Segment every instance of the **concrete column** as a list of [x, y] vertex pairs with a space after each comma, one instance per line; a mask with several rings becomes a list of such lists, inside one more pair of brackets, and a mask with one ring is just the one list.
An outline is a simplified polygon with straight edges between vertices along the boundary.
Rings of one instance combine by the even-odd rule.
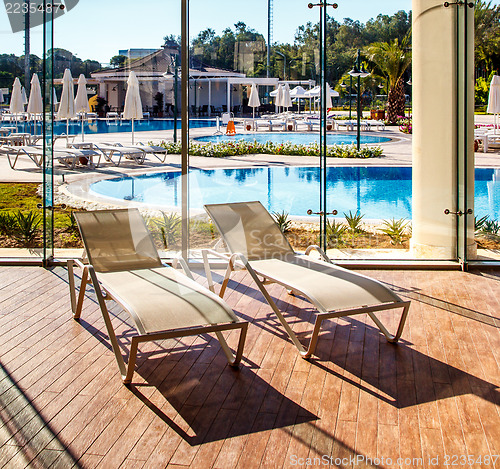
[[[461, 13], [457, 4], [445, 8], [441, 0], [413, 0], [412, 82], [413, 100], [413, 135], [412, 230], [411, 251], [416, 258], [453, 259], [457, 257], [457, 216], [444, 214], [445, 208], [453, 211], [464, 210], [465, 202], [460, 202], [458, 196], [459, 160], [465, 158], [465, 151], [459, 152], [464, 136], [465, 125], [460, 125], [457, 115], [464, 110], [459, 101], [459, 92], [463, 92], [464, 80], [468, 91], [473, 97], [473, 79], [459, 80], [464, 73], [460, 66], [458, 42], [459, 36], [457, 25]], [[473, 51], [473, 24], [467, 39], [469, 49]], [[467, 187], [473, 191], [473, 170], [468, 176]], [[466, 150], [468, 161], [473, 163], [474, 154], [471, 147]], [[473, 107], [467, 110], [473, 117]], [[468, 125], [471, 132], [470, 119], [466, 118]]]
[[98, 96], [103, 97], [101, 98], [107, 99], [107, 89], [106, 84], [103, 80], [99, 80], [98, 84], [99, 86], [98, 92]]
[[211, 116], [211, 108], [212, 100], [211, 102], [212, 92], [211, 87], [212, 83], [210, 79], [208, 81], [208, 116]]

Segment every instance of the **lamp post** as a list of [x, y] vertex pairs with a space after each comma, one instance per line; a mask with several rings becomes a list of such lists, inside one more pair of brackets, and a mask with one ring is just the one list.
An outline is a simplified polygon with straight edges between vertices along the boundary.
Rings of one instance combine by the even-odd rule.
[[281, 53], [281, 52], [276, 50], [275, 52], [283, 58], [283, 81], [287, 80], [286, 79], [286, 59], [285, 54]]
[[371, 74], [364, 69], [365, 68], [360, 66], [360, 51], [358, 48], [356, 63], [351, 71], [348, 71], [352, 81], [352, 77], [357, 77], [357, 137], [356, 135], [357, 148], [358, 152], [360, 149], [360, 129], [361, 111], [360, 82], [360, 78], [365, 78]]
[[407, 116], [411, 117], [412, 113], [412, 85], [411, 76], [410, 78], [407, 82], [407, 83], [410, 87], [410, 91], [409, 110], [409, 115]]
[[326, 69], [326, 44], [327, 14], [327, 7], [330, 6], [335, 9], [339, 6], [335, 3], [328, 3], [324, 0], [322, 0], [318, 3], [309, 3], [307, 8], [311, 9], [316, 6], [320, 6], [320, 38], [319, 42], [320, 48], [321, 89], [321, 103], [322, 103], [320, 115], [320, 164], [320, 209], [319, 213], [320, 217], [320, 245], [326, 252], [327, 246], [326, 239], [327, 217], [327, 196], [326, 192], [327, 184], [326, 178], [327, 176], [326, 165], [327, 145], [326, 141], [327, 133], [327, 109], [326, 104], [327, 92]]
[[177, 103], [178, 99], [178, 55], [176, 54], [170, 57], [171, 61], [167, 68], [167, 71], [162, 75], [167, 78], [171, 76], [170, 70], [173, 68], [174, 85], [173, 86], [174, 95], [173, 116], [174, 121], [173, 138], [175, 144], [177, 141], [177, 127], [178, 107]]
[[[352, 77], [350, 77], [350, 81], [349, 98], [349, 119], [351, 119], [351, 96], [352, 81]], [[343, 80], [342, 83], [340, 85], [343, 89], [347, 88], [347, 86]]]

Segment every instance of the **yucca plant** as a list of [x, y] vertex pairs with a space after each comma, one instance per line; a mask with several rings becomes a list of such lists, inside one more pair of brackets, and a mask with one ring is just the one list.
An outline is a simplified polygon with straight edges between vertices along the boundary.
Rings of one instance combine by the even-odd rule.
[[34, 243], [39, 230], [38, 229], [42, 221], [41, 215], [33, 211], [25, 213], [18, 210], [14, 216], [16, 224], [15, 229], [13, 234], [16, 239], [18, 239], [24, 247], [32, 247]]
[[408, 240], [407, 226], [408, 228], [409, 222], [404, 218], [402, 218], [397, 220], [393, 218], [389, 220], [383, 220], [383, 228], [380, 229], [381, 232], [389, 236], [393, 244], [398, 245], [402, 245], [407, 238]]
[[359, 234], [365, 231], [362, 227], [362, 223], [361, 222], [364, 215], [357, 211], [354, 214], [350, 211], [347, 213], [344, 212], [344, 216], [346, 220], [348, 227], [348, 232], [351, 234]]
[[68, 214], [67, 213], [68, 221], [68, 225], [67, 230], [73, 233], [79, 233], [79, 231], [75, 216], [74, 215], [73, 211], [69, 211], [71, 212]]
[[492, 234], [496, 235], [500, 233], [500, 225], [497, 220], [486, 220], [483, 227], [481, 231], [485, 233]]
[[339, 246], [344, 243], [344, 237], [348, 231], [348, 227], [344, 224], [336, 221], [337, 220], [327, 220], [326, 225], [326, 237], [327, 245]]
[[175, 213], [166, 214], [162, 212], [162, 219], [153, 219], [152, 222], [153, 226], [158, 229], [164, 249], [168, 249], [168, 247], [176, 243], [180, 236], [180, 229], [181, 217]]
[[273, 214], [272, 214], [282, 233], [286, 233], [290, 231], [291, 225], [291, 221], [289, 218], [289, 214], [283, 211], [281, 213], [279, 212], [273, 212]]
[[14, 215], [8, 212], [0, 212], [0, 233], [7, 236], [11, 236], [14, 234], [17, 223]]
[[481, 232], [483, 229], [486, 222], [489, 218], [489, 215], [486, 215], [478, 219], [476, 215], [474, 218], [474, 222], [475, 232]]

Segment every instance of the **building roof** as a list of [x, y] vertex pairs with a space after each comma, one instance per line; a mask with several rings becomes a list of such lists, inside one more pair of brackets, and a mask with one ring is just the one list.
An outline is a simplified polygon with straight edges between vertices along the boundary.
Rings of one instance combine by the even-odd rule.
[[[132, 70], [136, 73], [139, 79], [146, 78], [162, 77], [172, 66], [172, 57], [179, 54], [178, 49], [171, 47], [164, 47], [150, 54], [140, 58], [132, 60], [129, 64], [123, 67], [105, 69], [91, 73], [92, 77], [97, 79], [112, 78], [126, 79]], [[194, 57], [190, 59], [190, 77], [195, 78], [228, 77], [245, 77], [244, 73], [212, 67], [205, 64]]]

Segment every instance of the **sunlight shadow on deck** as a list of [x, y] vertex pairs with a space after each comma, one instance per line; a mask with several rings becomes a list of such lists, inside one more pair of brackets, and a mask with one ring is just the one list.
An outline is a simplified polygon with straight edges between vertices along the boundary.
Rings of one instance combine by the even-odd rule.
[[0, 466], [20, 467], [49, 468], [55, 463], [61, 467], [80, 467], [72, 453], [62, 444], [36, 408], [19, 387], [16, 382], [6, 369], [0, 363], [0, 416], [1, 420], [0, 433], [1, 448], [0, 453]]

